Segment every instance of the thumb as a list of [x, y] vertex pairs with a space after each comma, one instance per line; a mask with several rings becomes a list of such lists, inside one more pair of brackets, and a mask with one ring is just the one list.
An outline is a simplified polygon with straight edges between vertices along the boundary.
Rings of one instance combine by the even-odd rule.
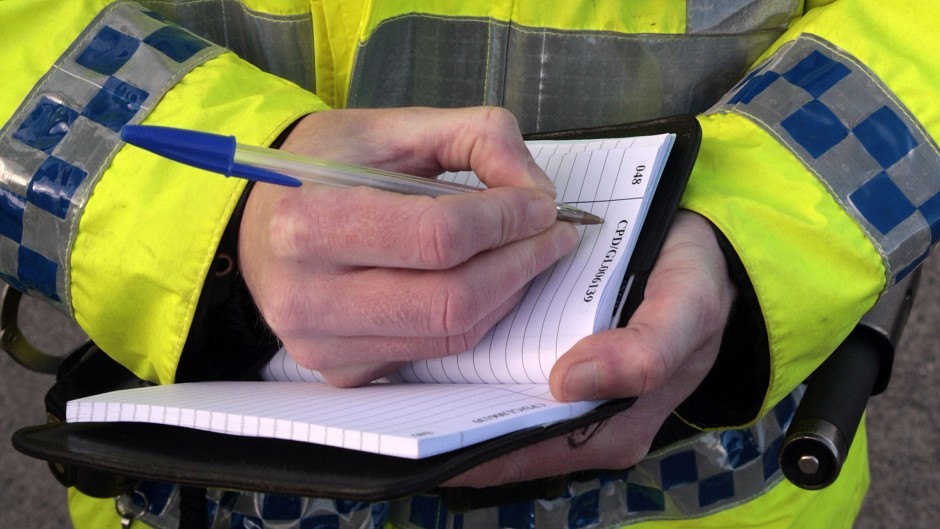
[[554, 397], [564, 401], [602, 399], [638, 396], [650, 393], [661, 387], [681, 369], [687, 376], [703, 378], [714, 362], [735, 291], [728, 277], [725, 261], [710, 225], [704, 218], [690, 212], [680, 212], [661, 251], [660, 256], [649, 277], [643, 300], [626, 327], [595, 334], [580, 341], [559, 359], [551, 372], [550, 383]]

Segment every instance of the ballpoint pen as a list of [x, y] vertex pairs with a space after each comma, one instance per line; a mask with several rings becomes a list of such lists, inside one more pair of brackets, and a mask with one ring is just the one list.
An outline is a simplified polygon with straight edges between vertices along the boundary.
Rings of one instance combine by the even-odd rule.
[[[238, 144], [234, 137], [176, 128], [139, 125], [128, 125], [122, 128], [121, 137], [123, 141], [175, 161], [228, 176], [234, 176], [257, 181], [295, 187], [307, 182], [339, 186], [366, 186], [405, 194], [424, 195], [434, 197], [481, 190], [481, 188], [450, 182], [332, 161], [267, 148]], [[605, 221], [596, 215], [563, 203], [557, 203], [557, 220], [586, 225], [601, 224]]]

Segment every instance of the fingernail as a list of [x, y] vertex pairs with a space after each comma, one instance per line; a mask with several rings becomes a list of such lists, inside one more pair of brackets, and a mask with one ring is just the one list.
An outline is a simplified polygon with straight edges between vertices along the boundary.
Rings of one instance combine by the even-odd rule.
[[554, 199], [558, 193], [554, 184], [544, 171], [537, 164], [534, 159], [529, 158], [527, 165], [527, 169], [533, 179], [538, 187]]
[[570, 401], [585, 400], [590, 400], [595, 399], [598, 393], [598, 375], [596, 362], [590, 361], [574, 365], [568, 371], [565, 381], [565, 398]]

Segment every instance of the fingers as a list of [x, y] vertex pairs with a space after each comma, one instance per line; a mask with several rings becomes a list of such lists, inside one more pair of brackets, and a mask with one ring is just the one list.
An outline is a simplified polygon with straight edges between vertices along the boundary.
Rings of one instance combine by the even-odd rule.
[[261, 294], [255, 299], [265, 310], [269, 323], [285, 337], [312, 335], [412, 337], [455, 337], [466, 333], [486, 318], [494, 325], [493, 314], [508, 312], [531, 280], [572, 249], [577, 242], [577, 232], [560, 223], [546, 232], [479, 255], [474, 259], [453, 268], [433, 271], [375, 267], [318, 274], [302, 278], [285, 291], [270, 299]]
[[550, 439], [518, 450], [478, 466], [444, 483], [447, 487], [484, 487], [507, 484], [553, 476], [560, 476], [583, 470], [596, 469], [623, 469], [634, 465], [645, 457], [656, 433], [670, 411], [661, 412], [655, 402], [651, 405], [638, 401], [633, 407], [612, 417], [601, 425], [592, 425], [584, 430]]
[[649, 278], [644, 299], [625, 328], [599, 333], [582, 340], [563, 356], [555, 366], [549, 378], [553, 393], [560, 400], [584, 400], [645, 395], [661, 387], [682, 367], [693, 376], [704, 376], [714, 360], [734, 294], [734, 288], [728, 277], [723, 257], [711, 228], [705, 220], [694, 214], [683, 212], [678, 217]]
[[333, 267], [374, 266], [435, 270], [454, 267], [478, 254], [540, 233], [555, 224], [556, 212], [554, 201], [543, 193], [531, 189], [503, 188], [432, 199], [428, 197], [408, 196], [366, 188], [307, 187], [289, 190], [259, 184], [253, 192], [251, 200], [270, 204], [264, 225], [256, 228], [264, 231], [264, 242], [275, 257], [303, 262], [329, 263]]
[[[503, 308], [486, 317], [467, 332], [454, 336], [427, 338], [423, 337], [383, 337], [379, 336], [329, 337], [315, 336], [308, 340], [290, 340], [284, 342], [292, 357], [301, 366], [318, 371], [331, 384], [343, 387], [359, 386], [386, 375], [404, 365], [408, 361], [437, 358], [445, 354], [457, 354], [468, 350], [514, 305], [516, 300], [512, 300]], [[443, 375], [439, 382], [445, 383], [454, 382]]]
[[464, 167], [473, 167], [482, 181], [490, 187], [510, 186], [539, 188], [554, 197], [555, 191], [554, 185], [534, 161], [530, 152], [520, 140], [521, 136], [516, 120], [511, 113], [499, 107], [479, 107], [465, 110], [464, 122], [451, 124], [447, 134], [439, 135], [439, 142], [434, 144], [437, 157], [445, 169], [454, 170]]
[[424, 359], [459, 353], [470, 349], [482, 336], [517, 304], [530, 281], [573, 247], [577, 241], [577, 231], [560, 223], [546, 232], [483, 254], [453, 269], [434, 271], [380, 268], [349, 270], [339, 273], [307, 275], [302, 271], [290, 270], [264, 278], [264, 282], [279, 282], [278, 286], [258, 289], [254, 296], [256, 303], [291, 355], [302, 366], [320, 371], [331, 383], [344, 386], [359, 385], [385, 374], [376, 364]]
[[581, 438], [574, 448], [564, 436], [519, 450], [475, 468], [447, 482], [447, 486], [490, 486], [591, 469], [614, 469], [631, 467], [645, 457], [656, 434], [665, 420], [698, 386], [713, 365], [735, 290], [727, 277], [724, 260], [710, 227], [705, 220], [691, 213], [680, 212], [649, 281], [644, 300], [625, 328], [594, 335], [580, 342], [559, 360], [550, 376], [553, 395], [562, 400], [640, 396], [631, 408], [613, 417], [589, 438]]
[[282, 148], [290, 151], [430, 177], [444, 171], [454, 171], [472, 168], [489, 187], [513, 186], [538, 188], [554, 197], [554, 185], [536, 164], [522, 141], [517, 122], [510, 112], [498, 107], [477, 107], [457, 109], [409, 108], [399, 109], [329, 111], [310, 115], [299, 123]]
[[554, 190], [525, 147], [514, 119], [505, 110], [483, 108], [454, 110], [410, 109], [323, 112], [303, 119], [291, 133], [282, 149], [430, 177], [444, 170], [474, 170], [492, 189], [437, 198], [403, 195], [366, 188], [336, 188], [308, 185], [293, 190], [262, 184], [254, 186], [244, 210], [239, 232], [239, 266], [253, 299], [273, 331], [302, 365], [322, 371], [333, 383], [344, 385], [363, 383], [401, 361], [441, 356], [467, 350], [516, 303], [528, 282], [576, 246], [578, 235], [574, 226], [556, 222]]
[[643, 395], [628, 409], [615, 415], [601, 425], [593, 425], [584, 430], [529, 446], [483, 464], [446, 482], [445, 486], [460, 486], [479, 487], [499, 485], [593, 469], [623, 469], [635, 465], [645, 457], [656, 435], [669, 415], [694, 389], [701, 380], [684, 374], [673, 377], [653, 392]]

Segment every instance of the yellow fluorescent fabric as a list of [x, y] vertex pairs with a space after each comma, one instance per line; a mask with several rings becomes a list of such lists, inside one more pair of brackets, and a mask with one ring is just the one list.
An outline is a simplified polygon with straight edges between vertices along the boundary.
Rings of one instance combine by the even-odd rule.
[[[68, 499], [69, 513], [74, 529], [98, 529], [117, 528], [121, 527], [121, 518], [117, 513], [115, 507], [115, 500], [111, 498], [95, 498], [82, 494], [74, 488], [68, 488]], [[131, 525], [136, 528], [138, 524], [143, 527], [139, 522]]]
[[[595, 30], [642, 34], [647, 33], [684, 33], [686, 29], [686, 2], [664, 2], [660, 0], [641, 0], [626, 2], [619, 0], [602, 0], [592, 3], [590, 10], [575, 2], [556, 2], [549, 4], [534, 2], [506, 2], [512, 4], [512, 17], [515, 22], [525, 26], [542, 27], [551, 27], [563, 30]], [[546, 5], [551, 5], [551, 9], [546, 9]]]
[[[26, 97], [38, 79], [44, 75], [97, 13], [110, 2], [104, 1], [75, 1], [55, 3], [55, 9], [38, 9], [34, 3], [13, 1], [0, 1], [0, 50], [14, 50], [19, 48], [19, 44], [33, 42], [42, 39], [42, 46], [29, 46], [30, 54], [29, 59], [7, 56], [0, 60], [0, 77], [3, 81], [3, 86], [0, 90], [0, 124], [7, 122]], [[36, 28], [43, 28], [40, 34], [36, 32]]]
[[444, 0], [422, 0], [418, 1], [378, 1], [368, 2], [370, 13], [361, 38], [366, 38], [376, 26], [384, 20], [414, 12], [451, 17], [488, 17], [504, 21], [510, 20], [523, 26], [546, 27], [562, 30], [582, 30], [615, 31], [629, 33], [685, 33], [686, 2], [663, 2], [659, 0], [637, 0], [626, 3], [621, 0], [600, 0], [593, 2], [590, 8], [579, 2], [517, 2], [506, 0], [483, 3], [477, 2], [456, 2]]
[[682, 205], [709, 218], [730, 240], [748, 271], [761, 306], [767, 327], [771, 357], [770, 386], [759, 414], [761, 416], [807, 377], [852, 329], [855, 323], [873, 304], [884, 285], [885, 273], [881, 258], [857, 224], [844, 213], [828, 192], [791, 152], [757, 125], [738, 115], [718, 114], [699, 118], [704, 132], [702, 146]]
[[[246, 182], [178, 165], [133, 147], [124, 147], [101, 178], [82, 216], [72, 255], [72, 293], [76, 320], [103, 350], [112, 352], [144, 380], [172, 383], [201, 289], [222, 232]], [[166, 95], [145, 123], [188, 128], [235, 135], [245, 144], [268, 144], [289, 124], [304, 114], [323, 108], [323, 104], [307, 91], [263, 73], [228, 53], [196, 69]], [[137, 175], [167, 175], [161, 179], [141, 178]]]
[[361, 34], [364, 18], [363, 14], [367, 2], [356, 0], [347, 1], [337, 0], [311, 0], [313, 16], [313, 23], [317, 94], [329, 105], [335, 107], [345, 107], [349, 76], [352, 69], [356, 48], [358, 42], [357, 35]]

